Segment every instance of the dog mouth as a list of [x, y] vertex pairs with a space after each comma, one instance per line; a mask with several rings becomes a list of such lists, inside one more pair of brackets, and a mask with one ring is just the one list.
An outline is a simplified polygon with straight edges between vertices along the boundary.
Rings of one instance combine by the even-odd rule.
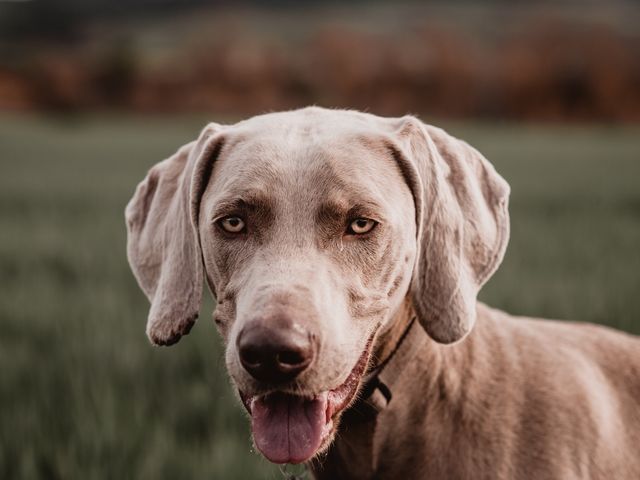
[[295, 464], [308, 461], [329, 444], [337, 426], [338, 416], [350, 405], [358, 390], [368, 365], [375, 331], [344, 383], [334, 389], [323, 391], [312, 396], [304, 396], [278, 391], [251, 397], [240, 392], [241, 399], [251, 416], [251, 425], [254, 442], [259, 451], [271, 462], [279, 464], [290, 463]]

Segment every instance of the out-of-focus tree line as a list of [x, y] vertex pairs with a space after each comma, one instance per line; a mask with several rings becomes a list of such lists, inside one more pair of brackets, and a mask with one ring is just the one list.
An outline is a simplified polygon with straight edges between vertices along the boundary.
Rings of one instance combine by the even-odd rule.
[[550, 120], [640, 121], [640, 4], [629, 2], [529, 3], [460, 1], [435, 3], [282, 1], [242, 2], [191, 0], [130, 0], [122, 3], [109, 0], [35, 0], [0, 3], [0, 109], [65, 111], [128, 110], [143, 112], [202, 111], [239, 114], [294, 107], [311, 103], [371, 110], [381, 114], [428, 113], [436, 116]]

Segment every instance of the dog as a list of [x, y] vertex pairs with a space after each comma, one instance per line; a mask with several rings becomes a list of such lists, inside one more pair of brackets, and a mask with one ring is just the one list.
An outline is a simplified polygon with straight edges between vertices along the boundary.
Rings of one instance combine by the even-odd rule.
[[128, 258], [135, 277], [151, 303], [146, 332], [154, 345], [171, 345], [188, 333], [199, 312], [204, 277], [217, 303], [213, 318], [226, 346], [225, 363], [235, 388], [250, 417], [254, 444], [273, 463], [306, 463], [316, 478], [542, 479], [640, 479], [640, 339], [600, 326], [513, 317], [480, 303], [476, 294], [500, 265], [509, 239], [508, 184], [482, 155], [468, 144], [411, 116], [390, 119], [359, 112], [311, 107], [298, 110], [260, 115], [232, 125], [209, 124], [195, 140], [149, 170], [126, 208]]

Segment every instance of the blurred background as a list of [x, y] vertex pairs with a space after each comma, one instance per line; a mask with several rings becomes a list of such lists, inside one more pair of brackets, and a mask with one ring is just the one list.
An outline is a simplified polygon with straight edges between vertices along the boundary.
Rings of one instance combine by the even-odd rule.
[[228, 383], [208, 300], [192, 333], [172, 348], [151, 348], [143, 332], [149, 305], [130, 274], [125, 255], [124, 206], [148, 168], [194, 138], [207, 120], [230, 122], [263, 112], [309, 105], [356, 108], [383, 115], [416, 114], [477, 146], [511, 184], [512, 239], [503, 265], [481, 294], [482, 300], [513, 313], [596, 322], [640, 335], [640, 2], [610, 0], [570, 2], [451, 1], [447, 2], [313, 1], [89, 0], [0, 1], [0, 478], [93, 479], [281, 478], [281, 473], [252, 451], [248, 423]]

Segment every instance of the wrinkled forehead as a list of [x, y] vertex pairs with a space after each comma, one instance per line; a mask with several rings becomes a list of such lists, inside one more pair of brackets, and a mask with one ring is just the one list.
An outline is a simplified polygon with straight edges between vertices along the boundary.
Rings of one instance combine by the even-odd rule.
[[384, 138], [361, 130], [342, 130], [333, 128], [312, 128], [307, 125], [302, 125], [297, 128], [267, 129], [263, 131], [241, 131], [229, 134], [216, 162], [206, 195], [208, 202], [218, 203], [244, 197], [269, 199], [272, 204], [295, 206], [299, 209], [314, 208], [319, 204], [328, 202], [346, 208], [354, 204], [366, 204], [386, 210], [390, 214], [401, 207], [404, 200], [411, 197], [400, 170]]

